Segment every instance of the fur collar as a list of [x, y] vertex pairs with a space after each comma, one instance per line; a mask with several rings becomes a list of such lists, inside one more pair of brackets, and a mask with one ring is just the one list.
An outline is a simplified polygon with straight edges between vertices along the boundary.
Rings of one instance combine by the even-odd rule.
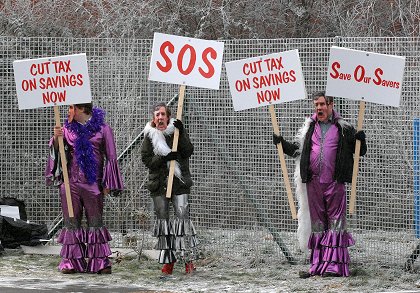
[[[166, 138], [174, 134], [175, 128], [173, 123], [176, 119], [171, 118], [167, 127], [164, 131], [159, 130], [151, 125], [151, 121], [147, 123], [143, 131], [144, 135], [148, 137], [151, 141], [153, 146], [153, 150], [154, 154], [162, 157], [168, 155], [172, 151], [171, 147], [167, 145]], [[182, 175], [179, 162], [175, 160], [175, 176], [182, 181]], [[167, 164], [168, 170], [170, 165], [170, 161], [168, 161]]]
[[97, 167], [99, 162], [96, 161], [94, 153], [94, 148], [90, 140], [97, 132], [99, 132], [104, 124], [105, 113], [102, 109], [95, 107], [92, 111], [92, 115], [85, 125], [84, 125], [74, 120], [70, 123], [66, 119], [65, 123], [65, 127], [76, 136], [75, 140], [74, 147], [76, 159], [78, 164], [80, 168], [83, 172], [88, 183], [91, 184], [97, 181]]

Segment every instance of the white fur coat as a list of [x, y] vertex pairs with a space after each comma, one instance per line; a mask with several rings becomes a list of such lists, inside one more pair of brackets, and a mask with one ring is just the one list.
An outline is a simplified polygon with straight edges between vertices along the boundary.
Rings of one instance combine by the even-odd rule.
[[[308, 253], [308, 248], [307, 244], [311, 233], [311, 222], [310, 218], [308, 201], [306, 185], [307, 184], [303, 183], [300, 175], [300, 160], [301, 156], [299, 155], [296, 160], [296, 166], [294, 176], [294, 180], [296, 188], [296, 194], [298, 201], [298, 225], [297, 234], [298, 238], [299, 246], [302, 252]], [[301, 155], [305, 137], [308, 130], [311, 122], [312, 122], [312, 118], [307, 118], [302, 128], [300, 128], [296, 136], [299, 144], [299, 151]]]

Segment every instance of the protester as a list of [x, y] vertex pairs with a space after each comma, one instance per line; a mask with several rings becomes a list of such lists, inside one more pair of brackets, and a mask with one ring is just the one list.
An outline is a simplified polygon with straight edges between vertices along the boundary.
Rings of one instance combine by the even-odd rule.
[[[144, 139], [141, 149], [142, 161], [149, 170], [149, 179], [147, 185], [153, 200], [156, 219], [153, 235], [159, 239], [155, 249], [160, 250], [158, 262], [164, 265], [161, 270], [163, 278], [171, 275], [176, 261], [180, 261], [185, 264], [185, 273], [192, 273], [195, 269], [193, 262], [197, 257], [197, 248], [196, 231], [190, 219], [190, 213], [189, 198], [192, 182], [189, 164], [189, 160], [194, 150], [186, 130], [180, 120], [171, 119], [171, 111], [163, 102], [153, 106], [153, 118], [144, 128]], [[173, 179], [172, 194], [169, 200], [166, 195], [170, 161], [175, 160], [175, 175]], [[179, 140], [176, 153], [171, 150], [176, 127], [179, 131]], [[169, 220], [169, 208], [170, 202], [172, 203], [175, 217]]]
[[[109, 232], [103, 223], [104, 196], [113, 191], [121, 191], [123, 187], [122, 177], [118, 168], [115, 143], [112, 129], [105, 121], [105, 113], [102, 109], [95, 107], [91, 103], [70, 105], [68, 117], [63, 128], [54, 126], [54, 135], [49, 142], [50, 154], [46, 170], [46, 176], [47, 184], [59, 186], [64, 222], [65, 226], [62, 230], [58, 240], [62, 245], [59, 269], [62, 273], [69, 274], [79, 272], [106, 274], [111, 273], [111, 263], [108, 257], [111, 253], [109, 242], [111, 237]], [[66, 156], [71, 198], [74, 213], [74, 217], [69, 217], [65, 188], [61, 166], [61, 160], [58, 151], [58, 136], [63, 136]], [[87, 229], [81, 226], [84, 209], [86, 215]]]
[[[348, 247], [355, 244], [353, 237], [346, 229], [346, 193], [345, 182], [352, 182], [353, 156], [356, 140], [361, 140], [361, 148], [360, 153], [363, 157], [367, 150], [364, 131], [357, 131], [333, 109], [334, 104], [333, 97], [325, 96], [324, 91], [314, 94], [313, 101], [315, 113], [305, 121], [304, 126], [299, 130], [296, 142], [290, 143], [281, 136], [274, 135], [272, 141], [276, 144], [281, 143], [284, 151], [287, 155], [297, 158], [295, 177], [297, 184], [296, 188], [300, 202], [300, 210], [309, 211], [310, 217], [307, 222], [311, 226], [310, 235], [299, 235], [299, 238], [303, 239], [311, 251], [309, 272], [300, 272], [299, 277], [304, 278], [316, 275], [327, 276], [349, 276], [349, 258]], [[299, 213], [299, 226], [298, 231], [305, 231], [305, 227], [300, 226], [305, 222], [305, 214]]]

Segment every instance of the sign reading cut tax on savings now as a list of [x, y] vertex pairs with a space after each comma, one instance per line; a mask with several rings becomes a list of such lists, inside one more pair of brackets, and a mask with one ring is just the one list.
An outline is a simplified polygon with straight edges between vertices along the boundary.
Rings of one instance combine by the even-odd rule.
[[46, 58], [19, 60], [13, 62], [15, 82], [16, 86], [19, 108], [20, 110], [59, 105], [66, 105], [91, 102], [91, 93], [86, 54], [69, 55]]
[[326, 95], [365, 101], [397, 107], [399, 106], [401, 93], [405, 63], [405, 57], [368, 52], [344, 48], [333, 46], [330, 51], [329, 65], [328, 69]]
[[205, 40], [158, 33], [155, 33], [154, 36], [149, 75], [149, 80], [157, 81], [175, 84], [193, 86], [202, 88], [219, 89], [223, 53], [224, 43], [215, 41]]
[[306, 97], [305, 85], [301, 67], [300, 59], [298, 53], [298, 49], [251, 58], [239, 60], [225, 63], [234, 110], [237, 111], [296, 100], [303, 99]]

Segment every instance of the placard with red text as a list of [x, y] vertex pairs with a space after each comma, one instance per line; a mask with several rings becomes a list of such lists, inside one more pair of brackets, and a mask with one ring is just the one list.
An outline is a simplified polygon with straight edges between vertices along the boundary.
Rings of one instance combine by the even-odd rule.
[[91, 102], [91, 94], [90, 81], [88, 71], [86, 54], [76, 54], [74, 55], [58, 56], [49, 58], [29, 59], [14, 61], [13, 64], [15, 81], [19, 107], [20, 110], [52, 106], [57, 105], [66, 105]]
[[197, 39], [158, 33], [154, 34], [152, 53], [149, 74], [149, 80], [157, 81], [175, 84], [193, 86], [202, 88], [219, 89], [223, 53], [224, 43], [215, 41]]
[[269, 105], [287, 102], [306, 98], [305, 85], [298, 50], [292, 50], [279, 53], [234, 61], [225, 63], [234, 110], [237, 111]]
[[405, 64], [405, 57], [381, 54], [350, 49], [333, 46], [330, 51], [329, 65], [328, 69], [327, 80], [326, 94], [330, 96], [340, 97], [371, 102], [390, 106], [399, 107]]

